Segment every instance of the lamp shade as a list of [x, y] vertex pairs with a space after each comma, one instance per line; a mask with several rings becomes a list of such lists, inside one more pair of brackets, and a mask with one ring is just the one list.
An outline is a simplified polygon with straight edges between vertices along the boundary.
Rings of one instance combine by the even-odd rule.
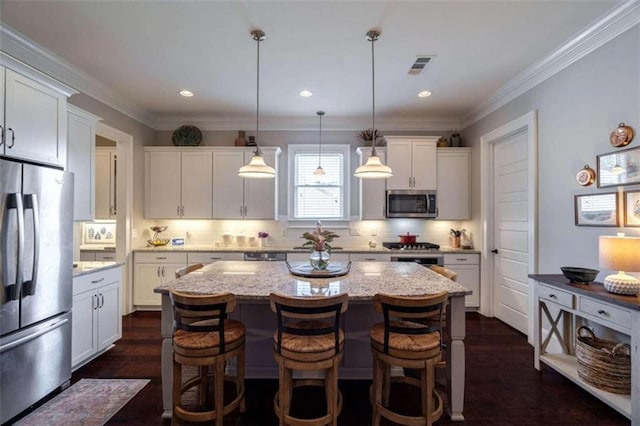
[[599, 236], [599, 266], [605, 268], [618, 271], [635, 272], [640, 271], [640, 237], [635, 237]]
[[391, 168], [383, 164], [380, 159], [377, 155], [371, 155], [367, 160], [365, 164], [358, 167], [353, 175], [359, 178], [388, 178], [393, 176]]
[[274, 178], [276, 173], [275, 174], [275, 169], [269, 166], [265, 163], [263, 158], [260, 153], [256, 152], [252, 157], [249, 164], [243, 166], [239, 169], [238, 176], [246, 178]]

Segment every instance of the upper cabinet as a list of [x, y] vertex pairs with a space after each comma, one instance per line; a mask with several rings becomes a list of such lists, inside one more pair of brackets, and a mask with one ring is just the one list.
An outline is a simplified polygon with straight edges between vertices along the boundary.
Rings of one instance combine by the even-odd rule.
[[470, 209], [470, 174], [471, 148], [437, 148], [437, 185], [438, 207], [438, 219], [449, 220], [466, 220], [471, 218]]
[[67, 97], [76, 91], [38, 72], [3, 53], [0, 56], [0, 121], [3, 136], [0, 147], [0, 155], [63, 167], [66, 165], [67, 139]]
[[436, 146], [438, 137], [423, 137], [387, 136], [385, 138], [387, 142], [387, 165], [392, 168], [393, 176], [386, 181], [386, 188], [392, 190], [435, 190], [437, 185]]
[[67, 163], [67, 170], [74, 173], [74, 221], [89, 221], [97, 217], [94, 207], [96, 197], [94, 187], [95, 175], [94, 162], [95, 150], [95, 133], [96, 125], [100, 118], [72, 105], [68, 105], [67, 116], [68, 120]]
[[96, 195], [95, 206], [95, 219], [115, 219], [117, 210], [116, 172], [117, 160], [116, 147], [96, 147], [95, 160], [95, 171], [96, 175], [95, 182], [95, 191]]
[[251, 148], [231, 149], [214, 149], [213, 154], [213, 219], [257, 219], [272, 220], [277, 219], [277, 189], [278, 159], [280, 152], [280, 148], [262, 147], [264, 161], [276, 169], [276, 179], [246, 179], [238, 176], [238, 169], [249, 162], [255, 149]]
[[212, 214], [212, 151], [198, 147], [185, 150], [166, 148], [146, 147], [145, 152], [145, 217], [149, 219], [153, 218], [176, 219], [210, 219]]
[[[385, 220], [385, 207], [386, 201], [385, 197], [386, 183], [386, 179], [359, 179], [360, 189], [360, 220]], [[360, 157], [360, 165], [365, 164], [371, 154], [371, 147], [359, 147], [356, 151]], [[386, 161], [386, 150], [383, 148], [376, 148], [377, 154], [383, 163]], [[397, 173], [394, 168], [393, 173]]]

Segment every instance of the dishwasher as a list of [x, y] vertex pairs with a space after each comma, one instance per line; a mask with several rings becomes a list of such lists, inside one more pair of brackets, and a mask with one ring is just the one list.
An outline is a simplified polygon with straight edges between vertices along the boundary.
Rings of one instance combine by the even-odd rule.
[[244, 252], [244, 261], [287, 261], [287, 252]]

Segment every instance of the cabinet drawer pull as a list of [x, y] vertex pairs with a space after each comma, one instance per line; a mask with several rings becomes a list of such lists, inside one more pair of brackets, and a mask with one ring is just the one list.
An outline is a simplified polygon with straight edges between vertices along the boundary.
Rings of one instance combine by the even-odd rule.
[[[7, 144], [6, 147], [10, 149], [13, 148], [13, 147], [15, 143], [15, 133], [13, 129], [12, 128], [8, 128], [7, 131], [10, 131], [12, 135], [11, 141], [11, 145]], [[5, 137], [5, 141], [6, 143], [6, 139]]]
[[168, 258], [166, 257], [162, 257], [159, 256], [155, 257], [155, 259], [160, 260], [165, 260]]
[[466, 261], [469, 259], [465, 258], [456, 258], [457, 261]]
[[223, 258], [221, 257], [210, 257], [210, 260], [220, 260]]
[[557, 296], [555, 294], [551, 294], [550, 293], [549, 298], [553, 299], [557, 299]]
[[377, 259], [373, 258], [364, 258], [365, 261], [374, 261]]
[[608, 317], [609, 315], [610, 314], [606, 311], [601, 309], [601, 310], [596, 311], [601, 315], [606, 316]]
[[101, 282], [104, 281], [104, 277], [101, 278], [96, 280], [92, 280], [91, 282], [92, 284], [96, 284]]

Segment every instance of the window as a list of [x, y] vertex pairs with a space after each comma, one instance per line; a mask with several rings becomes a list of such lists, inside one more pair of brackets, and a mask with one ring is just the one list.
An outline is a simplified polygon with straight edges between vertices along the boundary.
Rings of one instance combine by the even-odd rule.
[[313, 145], [289, 145], [289, 177], [291, 191], [289, 199], [290, 213], [290, 219], [297, 220], [327, 219], [342, 220], [347, 220], [349, 215], [348, 197], [349, 191], [349, 155], [350, 149], [349, 145], [322, 145], [321, 165], [325, 172], [325, 176], [315, 176], [314, 172], [318, 166], [318, 145]]

